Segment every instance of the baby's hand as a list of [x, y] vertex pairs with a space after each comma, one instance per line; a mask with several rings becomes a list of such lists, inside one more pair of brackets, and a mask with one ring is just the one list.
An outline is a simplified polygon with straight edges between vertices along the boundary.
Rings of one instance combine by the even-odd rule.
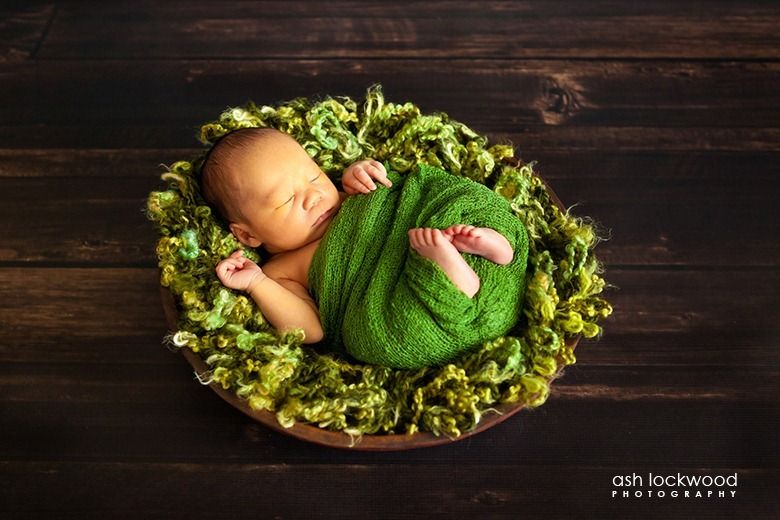
[[342, 177], [342, 183], [344, 190], [349, 196], [358, 193], [368, 193], [376, 189], [376, 186], [372, 180], [372, 178], [377, 180], [389, 188], [393, 183], [388, 179], [386, 171], [382, 163], [372, 159], [368, 159], [355, 162], [346, 169]]
[[257, 264], [251, 260], [242, 256], [244, 252], [240, 249], [236, 249], [227, 259], [220, 261], [216, 268], [217, 275], [221, 282], [228, 288], [249, 292], [252, 285], [261, 282], [267, 276]]

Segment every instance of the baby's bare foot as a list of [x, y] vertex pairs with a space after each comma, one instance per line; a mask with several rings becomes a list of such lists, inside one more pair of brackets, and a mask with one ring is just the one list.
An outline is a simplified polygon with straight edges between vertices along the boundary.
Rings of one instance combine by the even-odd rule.
[[425, 228], [415, 228], [408, 231], [411, 246], [422, 256], [430, 259], [440, 266], [454, 284], [471, 299], [478, 292], [480, 285], [480, 278], [466, 262], [455, 247], [439, 229]]
[[458, 251], [480, 255], [498, 264], [503, 265], [509, 264], [513, 260], [514, 252], [506, 237], [491, 228], [483, 228], [462, 224], [456, 224], [442, 231]]

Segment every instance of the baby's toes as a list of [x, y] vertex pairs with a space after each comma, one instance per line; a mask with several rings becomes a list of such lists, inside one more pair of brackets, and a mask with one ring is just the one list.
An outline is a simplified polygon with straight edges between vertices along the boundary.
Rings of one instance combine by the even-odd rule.
[[429, 228], [423, 228], [422, 235], [421, 233], [423, 243], [427, 245], [432, 245], [434, 244], [433, 229]]
[[475, 237], [470, 235], [464, 234], [460, 234], [454, 238], [452, 243], [459, 251], [469, 253], [473, 253], [477, 252], [480, 248], [480, 237]]
[[443, 234], [442, 230], [438, 229], [433, 229], [432, 231], [433, 245], [439, 246], [445, 244], [451, 243], [451, 241]]
[[425, 228], [416, 228], [411, 230], [410, 231], [410, 241], [413, 241], [414, 246], [417, 248], [423, 247], [429, 245], [430, 241], [425, 234]]
[[418, 229], [409, 229], [408, 232], [409, 239], [412, 246], [417, 247], [418, 239]]

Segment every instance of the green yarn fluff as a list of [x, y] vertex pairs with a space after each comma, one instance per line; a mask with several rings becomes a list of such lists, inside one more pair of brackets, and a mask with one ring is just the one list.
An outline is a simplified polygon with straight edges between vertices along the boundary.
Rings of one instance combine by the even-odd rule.
[[167, 188], [150, 193], [145, 211], [160, 235], [156, 249], [162, 285], [169, 288], [177, 303], [180, 317], [178, 330], [166, 336], [166, 342], [178, 348], [188, 347], [202, 357], [211, 370], [197, 376], [203, 384], [215, 382], [246, 400], [252, 409], [272, 411], [284, 427], [301, 421], [354, 435], [429, 432], [455, 437], [475, 427], [483, 414], [497, 404], [522, 402], [530, 408], [543, 404], [549, 395], [549, 381], [559, 368], [576, 362], [573, 353], [564, 340], [579, 334], [592, 339], [603, 332], [597, 322], [612, 314], [611, 305], [598, 295], [604, 290], [603, 268], [591, 251], [599, 239], [591, 223], [558, 210], [533, 168], [536, 162], [515, 166], [504, 160], [514, 157], [514, 148], [507, 144], [488, 145], [487, 138], [442, 113], [423, 115], [415, 104], [386, 103], [379, 83], [368, 88], [362, 107], [345, 95], [322, 100], [299, 98], [273, 106], [258, 106], [250, 100], [245, 106], [226, 109], [217, 120], [202, 125], [199, 140], [209, 146], [225, 133], [244, 127], [274, 127], [293, 136], [338, 186], [342, 171], [355, 160], [370, 157], [388, 164], [404, 175], [420, 161], [484, 184], [508, 200], [513, 212], [524, 221], [529, 239], [527, 287], [522, 311], [527, 324], [520, 335], [499, 337], [443, 366], [406, 370], [348, 362], [333, 353], [324, 353], [302, 343], [303, 331], [299, 329], [280, 334], [265, 318], [248, 295], [223, 287], [214, 270], [217, 263], [241, 246], [245, 256], [261, 264], [267, 259], [240, 244], [217, 220], [199, 193], [197, 175], [207, 150], [191, 161], [175, 161], [161, 177]]

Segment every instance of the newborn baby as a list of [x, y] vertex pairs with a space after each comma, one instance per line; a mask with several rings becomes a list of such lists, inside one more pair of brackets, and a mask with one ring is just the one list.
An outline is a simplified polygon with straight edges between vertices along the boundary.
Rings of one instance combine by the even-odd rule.
[[[301, 327], [305, 333], [304, 343], [318, 343], [324, 335], [317, 304], [308, 292], [308, 274], [314, 252], [346, 197], [369, 193], [378, 188], [374, 180], [389, 188], [392, 184], [382, 163], [370, 159], [357, 161], [344, 170], [341, 182], [344, 190], [340, 192], [301, 145], [290, 135], [272, 128], [246, 128], [234, 131], [220, 138], [210, 151], [201, 169], [201, 189], [203, 197], [216, 211], [239, 241], [250, 248], [262, 247], [273, 256], [261, 267], [244, 256], [240, 248], [216, 266], [216, 274], [225, 287], [246, 292], [253, 298], [268, 321], [280, 331]], [[472, 298], [480, 289], [480, 278], [462, 257], [461, 252], [479, 255], [502, 266], [511, 262], [515, 253], [507, 239], [493, 229], [457, 224], [444, 229], [416, 228], [408, 230], [409, 244], [418, 253], [436, 263], [459, 290]]]

